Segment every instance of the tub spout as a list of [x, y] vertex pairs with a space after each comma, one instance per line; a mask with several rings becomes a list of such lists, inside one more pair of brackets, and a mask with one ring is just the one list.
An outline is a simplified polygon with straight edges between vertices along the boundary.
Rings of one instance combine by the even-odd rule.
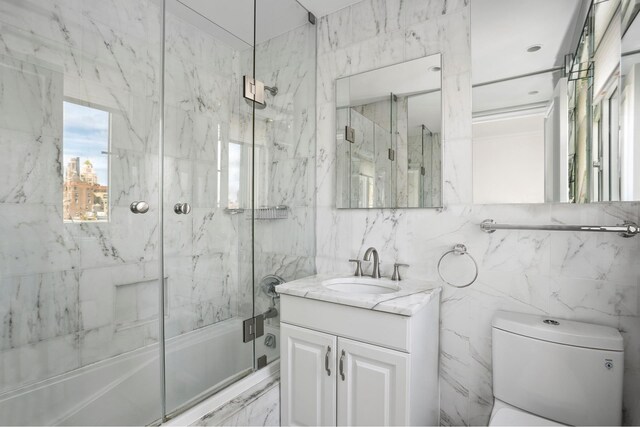
[[269, 319], [270, 318], [277, 317], [279, 313], [278, 314], [278, 310], [274, 307], [270, 307], [267, 311], [263, 313], [264, 320], [265, 319]]

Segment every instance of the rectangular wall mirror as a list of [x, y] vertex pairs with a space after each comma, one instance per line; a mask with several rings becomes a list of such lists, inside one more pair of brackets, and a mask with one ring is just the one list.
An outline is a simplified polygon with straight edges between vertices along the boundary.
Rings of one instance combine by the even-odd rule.
[[534, 203], [555, 202], [578, 203], [640, 200], [640, 148], [637, 141], [640, 130], [640, 53], [640, 20], [637, 16], [640, 4], [639, 0], [471, 0], [473, 111], [473, 203]]
[[426, 208], [442, 206], [442, 104], [441, 81], [441, 54], [430, 56], [354, 75], [336, 80], [337, 208]]

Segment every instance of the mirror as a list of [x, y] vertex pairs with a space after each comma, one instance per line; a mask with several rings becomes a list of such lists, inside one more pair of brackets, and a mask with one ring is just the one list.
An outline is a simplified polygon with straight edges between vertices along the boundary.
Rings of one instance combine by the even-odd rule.
[[640, 0], [627, 0], [622, 2], [621, 20], [622, 24], [621, 63], [620, 69], [621, 75], [620, 82], [620, 156], [623, 161], [620, 166], [622, 174], [621, 200], [640, 200], [640, 146], [638, 142], [640, 138], [640, 18], [638, 14], [640, 7]]
[[442, 206], [442, 138], [441, 54], [437, 54], [354, 75], [336, 80], [337, 208], [395, 208], [400, 207], [425, 208]]
[[[471, 0], [473, 111], [473, 203], [533, 203], [556, 202], [579, 203], [640, 200], [638, 177], [640, 152], [634, 150], [636, 114], [634, 110], [636, 53], [640, 47], [640, 28], [636, 29], [637, 1], [601, 0], [477, 0]], [[624, 52], [621, 68], [621, 45]]]

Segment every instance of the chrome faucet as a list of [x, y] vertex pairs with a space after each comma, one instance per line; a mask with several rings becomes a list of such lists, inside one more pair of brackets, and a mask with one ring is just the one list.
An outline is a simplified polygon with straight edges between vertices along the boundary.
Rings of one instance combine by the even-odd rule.
[[371, 275], [372, 278], [380, 278], [381, 276], [380, 271], [380, 267], [379, 256], [377, 250], [373, 247], [369, 247], [366, 251], [364, 255], [363, 260], [368, 261], [370, 261], [371, 256], [373, 253], [373, 271]]

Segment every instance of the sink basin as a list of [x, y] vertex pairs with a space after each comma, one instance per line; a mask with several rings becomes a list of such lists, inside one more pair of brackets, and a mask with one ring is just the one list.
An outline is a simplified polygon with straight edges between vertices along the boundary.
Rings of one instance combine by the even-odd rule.
[[323, 282], [323, 286], [330, 290], [341, 292], [356, 294], [385, 294], [397, 292], [401, 289], [398, 286], [379, 279], [371, 279], [359, 278], [353, 277], [355, 278], [332, 279]]

